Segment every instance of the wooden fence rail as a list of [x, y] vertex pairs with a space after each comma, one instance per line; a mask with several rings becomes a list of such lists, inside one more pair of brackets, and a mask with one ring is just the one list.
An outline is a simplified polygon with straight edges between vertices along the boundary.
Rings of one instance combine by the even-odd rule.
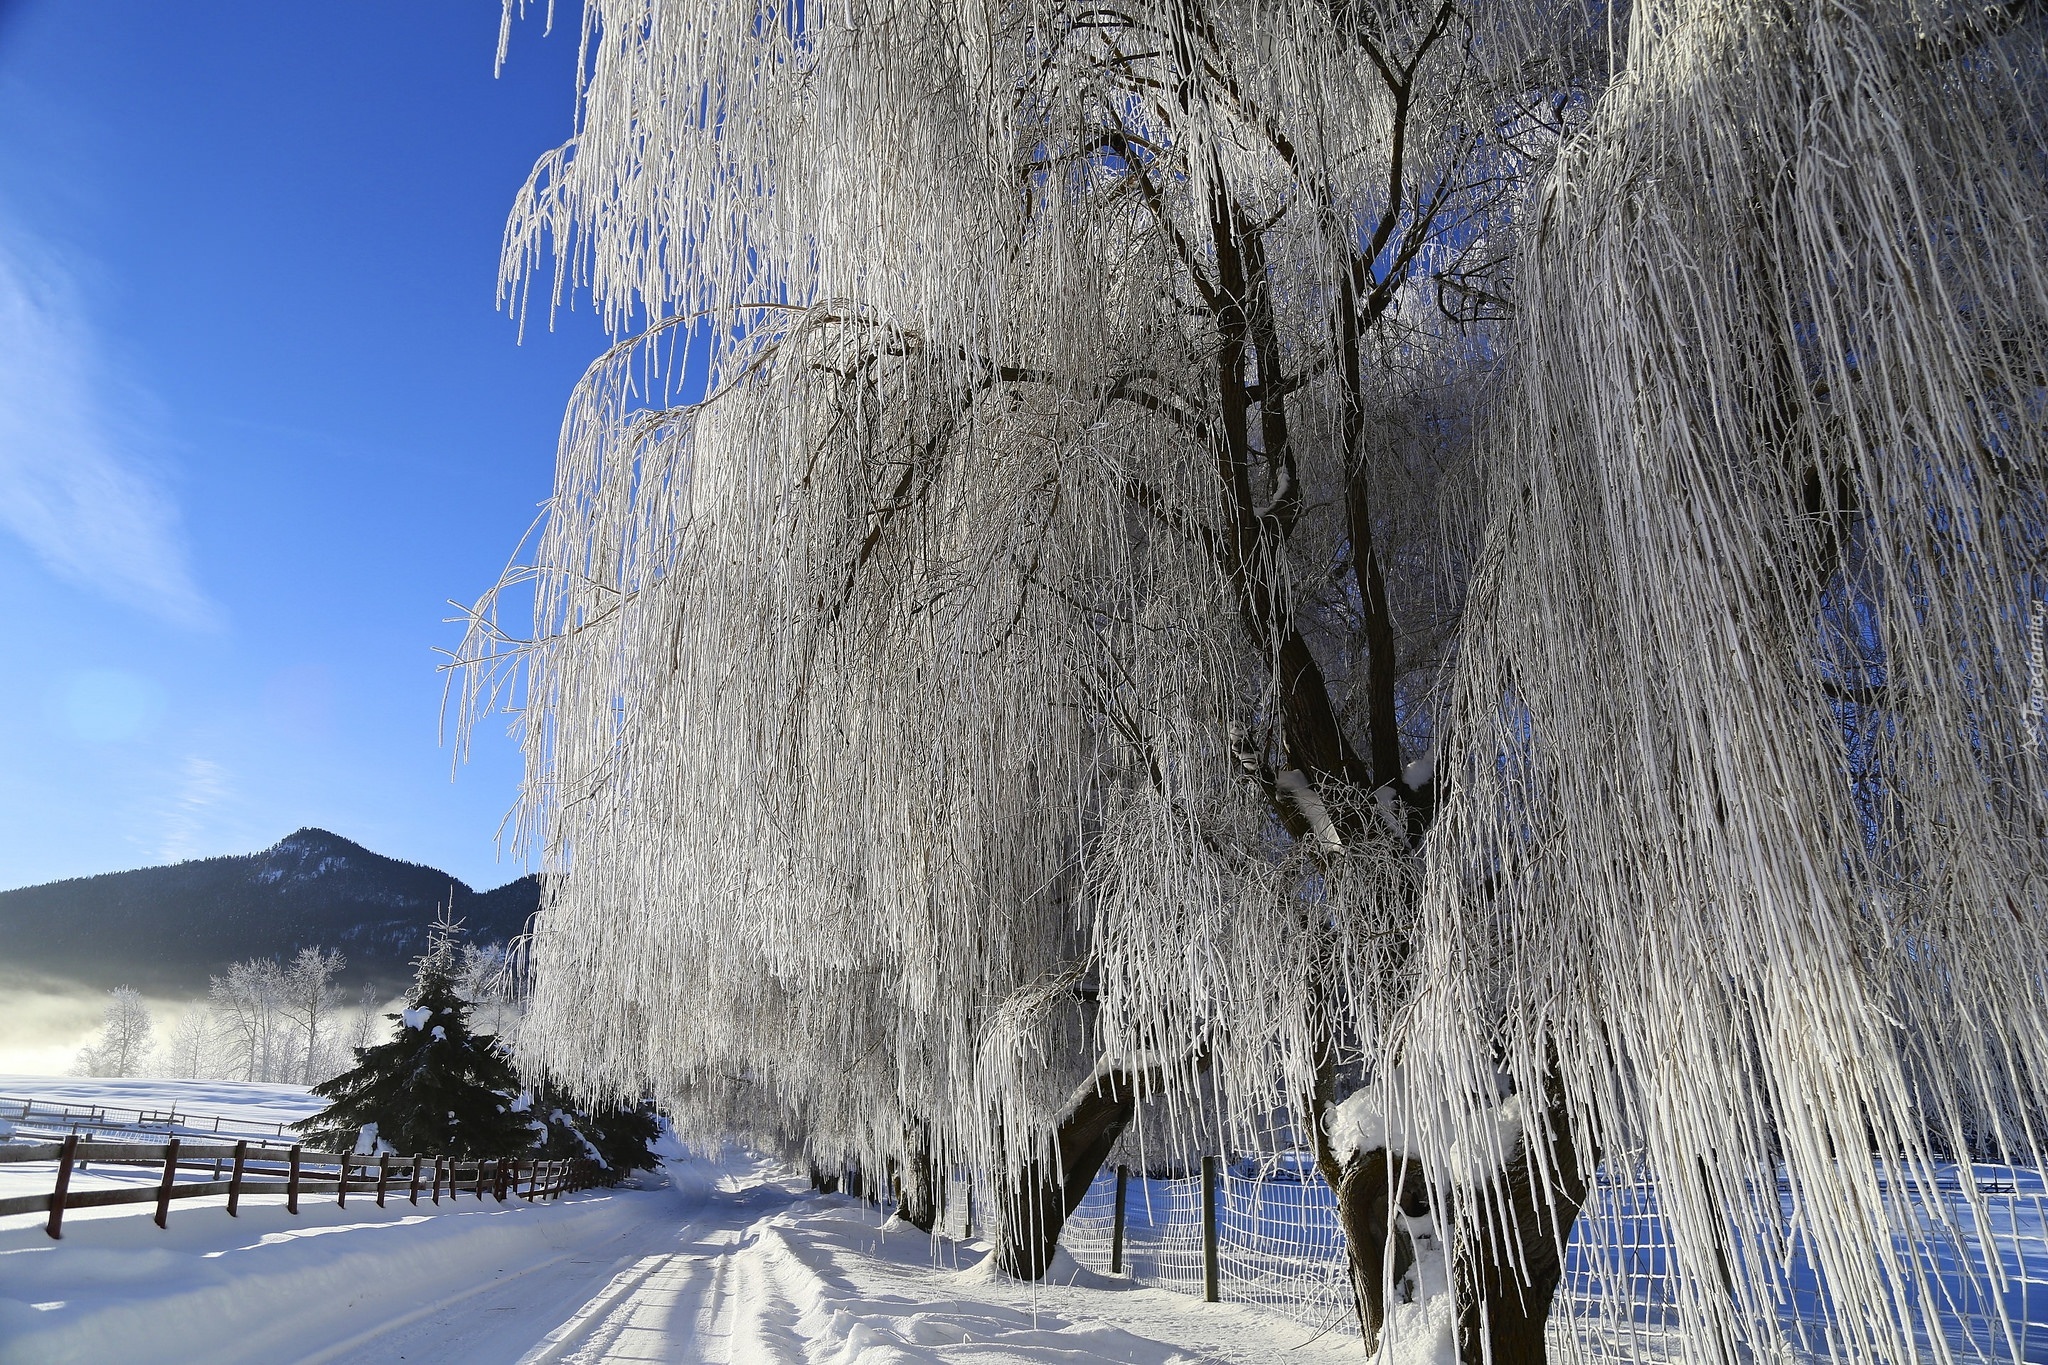
[[[65, 1210], [154, 1202], [157, 1226], [166, 1226], [171, 1201], [225, 1193], [229, 1216], [237, 1216], [243, 1196], [283, 1193], [288, 1211], [297, 1215], [301, 1195], [332, 1193], [343, 1207], [351, 1193], [372, 1195], [380, 1208], [394, 1189], [417, 1205], [423, 1192], [438, 1205], [445, 1189], [451, 1202], [462, 1192], [477, 1197], [551, 1199], [598, 1184], [599, 1169], [589, 1160], [554, 1161], [387, 1154], [335, 1154], [245, 1140], [227, 1144], [171, 1139], [163, 1143], [90, 1142], [73, 1135], [60, 1143], [0, 1145], [0, 1165], [55, 1161], [57, 1168], [51, 1193], [0, 1198], [0, 1216], [48, 1211], [47, 1235], [59, 1239]], [[162, 1177], [153, 1187], [71, 1190], [73, 1172], [93, 1164], [162, 1169]], [[210, 1171], [210, 1179], [178, 1181], [179, 1171]]]
[[232, 1138], [240, 1136], [290, 1138], [290, 1120], [267, 1122], [260, 1120], [181, 1112], [175, 1105], [168, 1109], [147, 1109], [88, 1103], [73, 1104], [24, 1096], [0, 1095], [0, 1119], [6, 1119], [18, 1128], [35, 1129], [62, 1135], [75, 1132], [87, 1138], [98, 1132], [137, 1133], [177, 1129], [206, 1130]]

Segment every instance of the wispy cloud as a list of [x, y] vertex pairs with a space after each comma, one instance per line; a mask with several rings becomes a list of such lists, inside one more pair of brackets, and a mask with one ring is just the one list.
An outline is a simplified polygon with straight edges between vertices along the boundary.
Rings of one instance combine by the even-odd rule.
[[134, 437], [109, 415], [99, 343], [78, 310], [75, 291], [61, 267], [12, 234], [0, 238], [0, 528], [17, 535], [58, 577], [181, 626], [216, 626], [221, 614], [193, 577], [174, 503], [137, 457]]
[[179, 788], [167, 811], [158, 856], [167, 861], [177, 861], [201, 855], [200, 836], [206, 826], [206, 812], [231, 793], [227, 770], [213, 760], [192, 755], [184, 761]]

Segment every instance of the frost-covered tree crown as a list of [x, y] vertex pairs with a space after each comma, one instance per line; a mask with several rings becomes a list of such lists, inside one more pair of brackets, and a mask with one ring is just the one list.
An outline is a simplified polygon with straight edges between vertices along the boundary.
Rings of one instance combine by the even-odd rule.
[[[515, 705], [528, 756], [520, 832], [548, 872], [524, 1040], [537, 1066], [622, 1098], [653, 1088], [684, 1111], [823, 1155], [936, 1147], [1012, 1173], [1049, 1151], [1082, 1077], [1142, 1076], [1167, 1106], [1205, 1100], [1220, 1142], [1249, 1140], [1283, 1109], [1341, 1193], [1383, 1152], [1416, 1165], [1457, 1264], [1448, 1291], [1496, 1316], [1543, 1236], [1562, 1244], [1591, 1170], [1645, 1172], [1701, 1291], [1682, 1305], [1700, 1342], [1771, 1341], [1783, 1172], [1855, 1358], [1905, 1359], [1926, 1348], [1886, 1310], [1918, 1275], [1898, 1191], [1959, 1153], [2038, 1154], [2047, 1050], [2045, 771], [2029, 692], [2027, 620], [2047, 593], [2048, 223], [2041, 12], [1896, 0], [1843, 3], [1245, 0], [832, 7], [591, 1], [575, 136], [538, 163], [507, 228], [503, 287], [521, 311], [587, 296], [617, 336], [570, 402], [553, 496], [531, 552], [470, 617], [467, 714]], [[702, 401], [680, 401], [689, 356], [711, 367]]]

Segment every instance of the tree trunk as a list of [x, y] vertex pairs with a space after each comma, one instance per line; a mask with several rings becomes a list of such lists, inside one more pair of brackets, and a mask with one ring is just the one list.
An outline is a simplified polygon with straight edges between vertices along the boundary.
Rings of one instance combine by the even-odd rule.
[[[1590, 1184], [1590, 1172], [1581, 1171], [1571, 1139], [1560, 1081], [1551, 1077], [1540, 1131], [1526, 1129], [1499, 1181], [1505, 1207], [1494, 1210], [1492, 1236], [1467, 1230], [1458, 1236], [1451, 1271], [1459, 1307], [1456, 1335], [1459, 1365], [1546, 1365], [1545, 1325], [1562, 1277], [1563, 1254]], [[1356, 1310], [1366, 1351], [1378, 1352], [1390, 1309], [1417, 1288], [1404, 1284], [1417, 1254], [1397, 1212], [1414, 1219], [1432, 1213], [1429, 1186], [1419, 1162], [1382, 1150], [1344, 1159], [1334, 1189]], [[1543, 1142], [1551, 1178], [1546, 1199], [1528, 1143]], [[1435, 1210], [1434, 1226], [1446, 1234], [1456, 1223], [1449, 1210]]]
[[927, 1130], [923, 1124], [916, 1124], [907, 1135], [905, 1156], [900, 1168], [898, 1217], [929, 1235], [938, 1220], [938, 1179]]
[[[1460, 1303], [1457, 1343], [1461, 1365], [1546, 1365], [1545, 1327], [1562, 1275], [1564, 1253], [1590, 1184], [1591, 1170], [1581, 1171], [1572, 1145], [1561, 1090], [1552, 1079], [1544, 1134], [1526, 1133], [1500, 1182], [1507, 1208], [1497, 1211], [1494, 1235], [1461, 1234], [1453, 1272]], [[1551, 1180], [1547, 1199], [1528, 1149], [1530, 1140], [1547, 1141]]]
[[814, 1162], [807, 1163], [809, 1180], [814, 1191], [825, 1193], [834, 1193], [838, 1191], [841, 1177], [836, 1173], [829, 1174]]
[[1398, 1289], [1415, 1261], [1414, 1247], [1403, 1225], [1393, 1216], [1397, 1210], [1413, 1218], [1428, 1212], [1427, 1187], [1419, 1163], [1380, 1149], [1347, 1161], [1334, 1191], [1340, 1225], [1344, 1235], [1354, 1305], [1366, 1351], [1376, 1353], [1386, 1323], [1388, 1287]]
[[1045, 1156], [1036, 1156], [1012, 1177], [1003, 1194], [1003, 1216], [996, 1232], [996, 1263], [1007, 1275], [1030, 1280], [1042, 1279], [1051, 1263], [1064, 1223], [1083, 1197], [1134, 1115], [1138, 1098], [1158, 1088], [1160, 1068], [1155, 1066], [1136, 1071], [1104, 1063], [1072, 1094], [1054, 1133], [1055, 1165]]

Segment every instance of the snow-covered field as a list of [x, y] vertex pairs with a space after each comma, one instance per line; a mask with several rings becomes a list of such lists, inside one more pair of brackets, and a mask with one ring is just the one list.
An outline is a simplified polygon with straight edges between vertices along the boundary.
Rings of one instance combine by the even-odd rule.
[[54, 1104], [107, 1111], [109, 1118], [130, 1121], [143, 1112], [201, 1115], [268, 1130], [280, 1123], [288, 1124], [318, 1111], [326, 1103], [302, 1086], [221, 1081], [132, 1078], [113, 1079], [0, 1073], [0, 1121], [19, 1111], [19, 1105], [9, 1106], [8, 1098], [34, 1099], [39, 1105]]
[[[72, 1108], [80, 1118], [81, 1131], [117, 1141], [142, 1116], [178, 1115], [177, 1123], [151, 1123], [151, 1130], [191, 1137], [219, 1133], [228, 1138], [267, 1135], [322, 1108], [325, 1102], [300, 1086], [214, 1081], [56, 1077], [0, 1073], [0, 1140], [21, 1120], [23, 1100], [34, 1100], [35, 1128], [22, 1127], [19, 1140], [45, 1140], [60, 1134], [62, 1125], [48, 1122], [52, 1109]], [[0, 1197], [48, 1193], [54, 1184], [55, 1162], [0, 1164]], [[71, 1187], [76, 1190], [158, 1183], [160, 1170], [90, 1164], [75, 1170]], [[94, 1126], [85, 1117], [96, 1110], [106, 1118], [107, 1128]], [[66, 1214], [67, 1219], [92, 1216], [80, 1211]], [[206, 1173], [192, 1170], [186, 1178], [199, 1179]], [[147, 1135], [127, 1140], [161, 1141]], [[135, 1213], [133, 1206], [108, 1213]], [[179, 1204], [176, 1218], [191, 1205]]]

